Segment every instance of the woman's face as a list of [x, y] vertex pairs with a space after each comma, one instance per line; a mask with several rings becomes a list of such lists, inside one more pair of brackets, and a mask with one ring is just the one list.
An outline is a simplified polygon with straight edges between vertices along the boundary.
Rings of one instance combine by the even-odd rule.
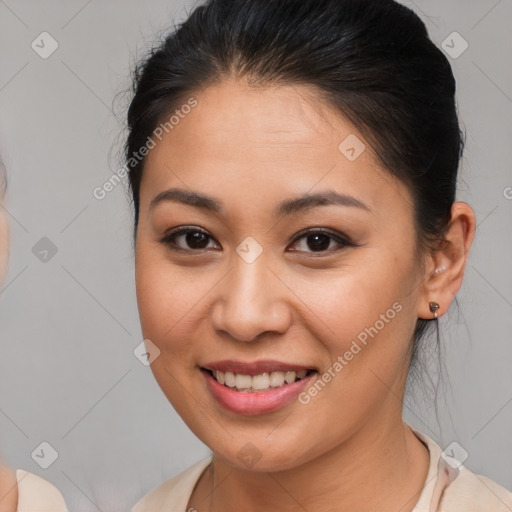
[[[140, 216], [136, 245], [136, 279], [138, 304], [143, 334], [161, 351], [150, 366], [161, 389], [191, 430], [216, 453], [235, 466], [247, 468], [257, 460], [253, 470], [289, 469], [338, 447], [359, 431], [374, 432], [401, 421], [402, 397], [408, 367], [410, 343], [420, 307], [422, 271], [415, 253], [412, 199], [406, 187], [378, 165], [364, 139], [351, 124], [327, 106], [316, 101], [306, 87], [283, 86], [256, 90], [236, 81], [226, 81], [192, 96], [198, 101], [154, 146], [147, 158], [140, 190]], [[224, 370], [224, 385], [216, 381], [204, 368]], [[315, 370], [293, 385], [293, 369]], [[327, 199], [306, 201], [300, 197], [325, 193]], [[209, 197], [213, 202], [184, 197], [192, 194]], [[190, 230], [171, 237], [178, 228]], [[266, 388], [253, 393], [245, 388]], [[178, 188], [183, 193], [163, 193]]]

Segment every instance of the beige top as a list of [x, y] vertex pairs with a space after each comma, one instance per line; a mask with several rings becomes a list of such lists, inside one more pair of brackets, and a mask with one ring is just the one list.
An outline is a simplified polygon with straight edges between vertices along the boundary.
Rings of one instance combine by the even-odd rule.
[[[444, 454], [439, 446], [430, 438], [412, 427], [410, 427], [417, 437], [427, 446], [430, 456], [429, 468], [425, 484], [413, 512], [512, 512], [512, 493], [487, 477], [473, 473], [455, 459]], [[186, 508], [193, 490], [200, 476], [213, 459], [211, 455], [154, 488], [140, 500], [136, 504], [130, 512], [186, 512]]]
[[16, 471], [16, 476], [18, 487], [18, 503], [17, 512], [68, 512], [64, 499], [60, 492], [54, 486], [44, 479], [34, 474], [18, 468]]

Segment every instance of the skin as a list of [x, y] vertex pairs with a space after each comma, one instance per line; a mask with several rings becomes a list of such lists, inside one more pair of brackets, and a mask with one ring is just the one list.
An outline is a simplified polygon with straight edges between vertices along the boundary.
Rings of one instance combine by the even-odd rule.
[[10, 468], [0, 461], [0, 512], [16, 512], [18, 503], [18, 490], [16, 476], [15, 472]]
[[[445, 246], [417, 258], [411, 195], [406, 187], [378, 164], [369, 147], [352, 163], [337, 148], [350, 133], [364, 139], [346, 119], [318, 99], [308, 86], [275, 86], [257, 89], [233, 78], [192, 94], [199, 104], [152, 149], [147, 158], [140, 190], [140, 217], [135, 247], [137, 299], [144, 338], [150, 339], [162, 352], [150, 365], [160, 388], [189, 427], [214, 453], [214, 461], [201, 476], [187, 506], [200, 511], [230, 512], [242, 510], [319, 511], [412, 511], [425, 482], [429, 461], [428, 450], [402, 420], [402, 405], [413, 332], [417, 318], [434, 318], [428, 307], [429, 300], [440, 303], [439, 316], [446, 312], [461, 283], [475, 228], [474, 212], [466, 203], [455, 202]], [[210, 394], [198, 366], [221, 359], [250, 360], [275, 359], [326, 371], [364, 329], [372, 325], [397, 301], [403, 308], [306, 406], [295, 401], [278, 411], [251, 417], [225, 411]], [[271, 212], [281, 200], [328, 189], [351, 195], [366, 204], [370, 210], [338, 205], [320, 206], [277, 219]], [[155, 195], [174, 186], [213, 196], [225, 205], [223, 216], [169, 200], [149, 209]], [[173, 241], [184, 250], [178, 253], [160, 241], [166, 232], [181, 225], [208, 232], [201, 250], [190, 246], [183, 235]], [[296, 235], [305, 228], [326, 229], [358, 245], [354, 247], [340, 245], [336, 239], [327, 238], [328, 248], [315, 252], [314, 238]], [[264, 252], [250, 265], [235, 250], [248, 235], [257, 240]], [[262, 457], [249, 468], [236, 455], [250, 441]], [[445, 266], [445, 271], [437, 274], [433, 270]]]
[[[16, 512], [18, 501], [18, 491], [16, 475], [14, 471], [6, 465], [0, 460], [0, 512]], [[0, 196], [0, 283], [3, 283], [6, 273], [8, 265], [10, 239], [9, 226], [6, 212], [3, 206], [4, 198]]]

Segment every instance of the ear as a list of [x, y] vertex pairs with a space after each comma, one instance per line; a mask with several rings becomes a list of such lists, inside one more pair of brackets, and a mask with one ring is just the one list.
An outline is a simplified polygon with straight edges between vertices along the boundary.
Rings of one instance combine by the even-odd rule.
[[470, 206], [463, 202], [455, 202], [451, 209], [451, 220], [445, 237], [445, 241], [441, 243], [436, 251], [430, 254], [426, 261], [425, 270], [426, 274], [423, 284], [422, 298], [418, 311], [418, 317], [426, 319], [434, 319], [434, 313], [430, 311], [429, 302], [437, 302], [440, 306], [437, 311], [438, 317], [443, 315], [448, 309], [454, 297], [460, 288], [462, 283], [464, 272], [470, 249], [475, 235], [476, 221], [474, 212]]

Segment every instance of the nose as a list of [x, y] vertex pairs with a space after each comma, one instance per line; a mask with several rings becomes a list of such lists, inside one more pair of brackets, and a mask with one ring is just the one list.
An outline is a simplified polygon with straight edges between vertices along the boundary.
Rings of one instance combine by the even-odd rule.
[[290, 327], [292, 316], [286, 296], [291, 292], [281, 281], [272, 269], [268, 267], [264, 258], [260, 256], [256, 261], [249, 263], [236, 255], [234, 266], [215, 289], [217, 294], [211, 313], [212, 325], [217, 331], [226, 333], [234, 340], [246, 342], [256, 341], [265, 333], [283, 334]]

